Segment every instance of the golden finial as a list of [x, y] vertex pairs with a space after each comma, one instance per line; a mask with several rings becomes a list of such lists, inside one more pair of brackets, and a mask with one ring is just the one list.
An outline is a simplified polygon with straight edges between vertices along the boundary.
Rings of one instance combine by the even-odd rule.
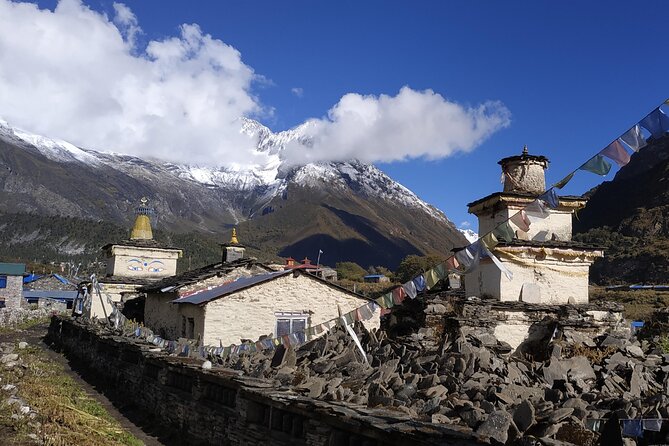
[[526, 144], [525, 143], [522, 154], [524, 155], [528, 155], [528, 149]]
[[140, 200], [140, 205], [136, 210], [136, 219], [130, 234], [130, 240], [149, 240], [153, 239], [151, 224], [149, 215], [153, 213], [152, 209], [148, 207], [149, 198], [143, 197]]
[[232, 231], [231, 239], [230, 240], [230, 244], [239, 244], [239, 242], [237, 238], [236, 229], [237, 228], [233, 228]]

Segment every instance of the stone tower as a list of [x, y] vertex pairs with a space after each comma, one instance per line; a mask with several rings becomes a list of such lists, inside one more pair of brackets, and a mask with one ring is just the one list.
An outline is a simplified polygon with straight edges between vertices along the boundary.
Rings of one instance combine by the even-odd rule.
[[[504, 158], [499, 161], [504, 179], [503, 191], [494, 193], [468, 204], [468, 211], [478, 217], [480, 235], [485, 235], [510, 218], [515, 217], [508, 224], [507, 234], [514, 235], [508, 240], [500, 239], [498, 244], [492, 251], [513, 274], [513, 279], [507, 279], [489, 258], [484, 258], [477, 269], [465, 277], [467, 295], [487, 297], [502, 301], [521, 301], [533, 303], [561, 304], [566, 303], [588, 303], [589, 268], [596, 258], [603, 255], [602, 249], [572, 241], [572, 217], [575, 212], [585, 206], [587, 201], [581, 197], [559, 196], [555, 207], [537, 206], [536, 198], [546, 191], [545, 172], [549, 162], [545, 156], [530, 155], [525, 147], [521, 155]], [[522, 216], [516, 216], [523, 209]]]

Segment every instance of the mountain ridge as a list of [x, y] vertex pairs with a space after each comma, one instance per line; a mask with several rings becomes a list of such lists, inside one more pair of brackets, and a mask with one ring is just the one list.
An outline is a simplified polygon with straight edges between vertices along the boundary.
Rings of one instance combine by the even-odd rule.
[[301, 166], [285, 165], [280, 155], [286, 144], [302, 137], [300, 127], [276, 134], [255, 121], [244, 119], [241, 129], [257, 139], [258, 164], [248, 167], [241, 166], [223, 167], [192, 166], [157, 160], [147, 160], [133, 156], [82, 149], [66, 142], [30, 134], [0, 120], [0, 212], [66, 216], [83, 219], [103, 220], [123, 226], [132, 223], [134, 207], [141, 196], [148, 196], [157, 212], [156, 225], [162, 229], [178, 233], [197, 231], [213, 235], [225, 233], [233, 225], [246, 226], [249, 242], [257, 243], [258, 248], [296, 256], [316, 252], [324, 245], [341, 260], [361, 259], [372, 265], [394, 266], [407, 254], [441, 252], [466, 244], [465, 239], [441, 211], [425, 202], [374, 166], [355, 161], [305, 164]]

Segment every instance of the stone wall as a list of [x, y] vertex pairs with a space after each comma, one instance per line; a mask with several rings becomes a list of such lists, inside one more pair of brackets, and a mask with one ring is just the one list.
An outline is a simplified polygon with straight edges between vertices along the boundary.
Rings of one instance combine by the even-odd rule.
[[23, 276], [6, 275], [6, 288], [0, 288], [0, 299], [4, 299], [5, 308], [10, 309], [17, 309], [23, 307], [27, 307], [27, 302], [22, 298]]
[[122, 401], [125, 407], [136, 406], [144, 415], [153, 417], [160, 426], [153, 426], [153, 430], [161, 432], [173, 442], [188, 444], [303, 446], [351, 446], [431, 445], [444, 444], [464, 446], [478, 444], [470, 435], [442, 426], [414, 421], [398, 412], [313, 399], [285, 390], [277, 390], [272, 383], [265, 380], [239, 376], [237, 372], [225, 369], [203, 370], [198, 360], [169, 356], [164, 353], [150, 351], [152, 345], [129, 339], [101, 334], [66, 317], [53, 317], [49, 332], [49, 341], [62, 349], [75, 366], [86, 369], [99, 378], [103, 388], [117, 401]]

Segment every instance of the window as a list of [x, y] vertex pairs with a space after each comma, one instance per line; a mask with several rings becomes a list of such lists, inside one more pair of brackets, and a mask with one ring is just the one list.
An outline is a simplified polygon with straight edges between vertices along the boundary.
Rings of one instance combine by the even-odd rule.
[[303, 342], [305, 338], [304, 332], [307, 326], [308, 314], [300, 312], [282, 312], [278, 313], [275, 313], [276, 319], [276, 335], [277, 337], [286, 335], [297, 332], [301, 333], [299, 336], [301, 341]]
[[0, 275], [0, 288], [6, 288], [7, 284], [7, 276], [5, 275]]
[[186, 336], [190, 339], [193, 339], [194, 337], [194, 318], [188, 318], [188, 336]]
[[181, 337], [186, 337], [186, 317], [184, 316], [182, 316], [181, 333]]

